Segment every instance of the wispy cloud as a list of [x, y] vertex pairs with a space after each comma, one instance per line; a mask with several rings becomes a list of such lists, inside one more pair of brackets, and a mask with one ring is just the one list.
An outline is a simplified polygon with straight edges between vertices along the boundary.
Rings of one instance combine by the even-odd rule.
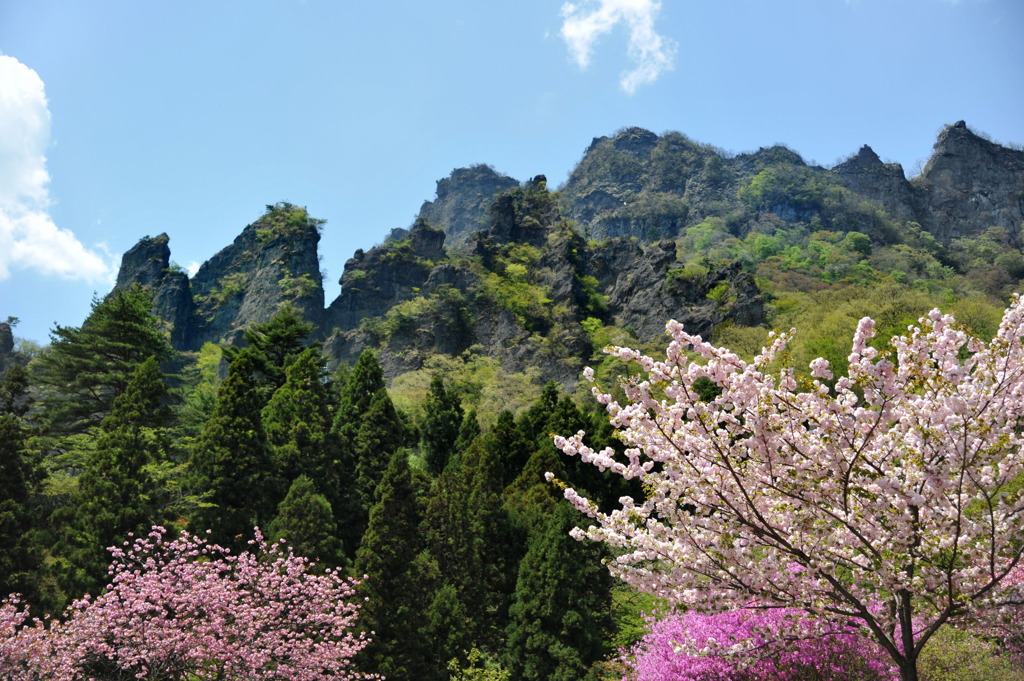
[[36, 72], [12, 57], [0, 53], [0, 280], [9, 278], [12, 269], [34, 269], [44, 274], [92, 282], [109, 281], [114, 270], [109, 253], [102, 249], [85, 247], [70, 230], [58, 228], [50, 216], [49, 178], [45, 153], [50, 140], [50, 115], [43, 82]]
[[585, 0], [578, 4], [567, 2], [560, 8], [564, 21], [560, 33], [568, 47], [572, 58], [582, 70], [590, 65], [593, 48], [601, 36], [612, 31], [618, 25], [624, 23], [628, 28], [629, 34], [627, 54], [634, 67], [621, 74], [620, 85], [625, 92], [632, 94], [641, 86], [652, 83], [663, 73], [673, 68], [676, 49], [675, 42], [658, 34], [653, 27], [662, 4], [656, 0]]

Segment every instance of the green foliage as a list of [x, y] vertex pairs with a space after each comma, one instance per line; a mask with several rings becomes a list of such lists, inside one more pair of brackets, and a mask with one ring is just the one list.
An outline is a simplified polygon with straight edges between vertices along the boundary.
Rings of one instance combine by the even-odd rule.
[[274, 468], [260, 416], [264, 401], [256, 381], [259, 360], [255, 348], [246, 348], [239, 352], [229, 366], [228, 376], [220, 386], [217, 404], [195, 443], [190, 462], [192, 476], [191, 489], [206, 501], [193, 515], [189, 526], [196, 532], [212, 530], [211, 540], [222, 545], [240, 547], [242, 538], [248, 536], [254, 526], [264, 526], [271, 521], [282, 494]]
[[116, 398], [111, 412], [103, 421], [94, 447], [85, 452], [85, 468], [78, 479], [77, 493], [68, 506], [55, 510], [53, 518], [56, 525], [69, 527], [54, 551], [62, 560], [59, 570], [65, 592], [69, 594], [97, 593], [105, 582], [109, 558], [106, 547], [121, 543], [129, 533], [144, 533], [148, 528], [163, 521], [161, 511], [166, 505], [161, 496], [164, 490], [157, 487], [150, 473], [151, 467], [167, 460], [170, 444], [166, 428], [173, 417], [167, 405], [167, 389], [154, 357], [138, 366], [124, 393]]
[[297, 299], [309, 297], [313, 295], [318, 291], [320, 286], [308, 272], [296, 277], [289, 275], [283, 276], [279, 281], [279, 287], [283, 295], [293, 299]]
[[451, 673], [449, 681], [508, 681], [511, 677], [509, 671], [501, 666], [498, 661], [475, 647], [465, 654], [467, 666], [463, 666], [457, 658], [450, 659], [447, 669]]
[[412, 478], [404, 452], [398, 451], [389, 458], [386, 470], [376, 490], [375, 502], [370, 512], [369, 526], [356, 554], [355, 572], [367, 576], [358, 589], [367, 600], [361, 611], [360, 623], [366, 630], [375, 632], [371, 642], [361, 654], [361, 664], [366, 670], [381, 673], [392, 679], [409, 679], [428, 678], [430, 644], [419, 627], [420, 618], [427, 596], [424, 590], [428, 585], [424, 577], [425, 566], [419, 558], [422, 542], [418, 529], [421, 519]]
[[421, 324], [430, 326], [454, 321], [457, 326], [468, 327], [466, 299], [462, 292], [450, 286], [443, 285], [429, 295], [420, 295], [393, 305], [382, 317], [364, 318], [360, 321], [360, 328], [371, 334], [378, 343], [386, 343], [396, 334], [414, 332]]
[[33, 597], [37, 579], [38, 559], [29, 536], [34, 518], [30, 506], [30, 485], [36, 476], [26, 448], [26, 431], [21, 417], [26, 409], [27, 373], [23, 367], [16, 365], [0, 378], [0, 594], [18, 592]]
[[79, 434], [97, 426], [110, 413], [115, 399], [124, 392], [137, 367], [149, 357], [155, 357], [160, 363], [170, 357], [171, 351], [167, 336], [159, 321], [151, 312], [151, 295], [137, 286], [124, 290], [117, 290], [105, 299], [93, 301], [91, 313], [80, 328], [57, 326], [51, 334], [51, 345], [31, 365], [33, 381], [42, 391], [39, 416], [44, 429], [51, 434]]
[[438, 373], [459, 395], [465, 408], [476, 410], [482, 426], [488, 426], [499, 412], [507, 409], [515, 413], [526, 408], [540, 392], [539, 369], [533, 366], [525, 372], [509, 372], [494, 358], [481, 354], [471, 347], [469, 352], [457, 357], [434, 355], [427, 357], [421, 369], [403, 374], [395, 379], [391, 391], [396, 407], [403, 412], [415, 412], [421, 409], [429, 389], [433, 376]]
[[[243, 340], [251, 347], [253, 359], [256, 363], [256, 377], [265, 399], [269, 399], [271, 393], [285, 383], [285, 370], [306, 348], [304, 341], [314, 330], [313, 325], [304, 321], [295, 308], [287, 303], [282, 305], [270, 320], [262, 324], [253, 324], [243, 332]], [[224, 349], [225, 358], [230, 362], [241, 352], [235, 347], [228, 347]], [[319, 345], [315, 343], [312, 347], [319, 349]]]
[[950, 627], [944, 627], [937, 632], [922, 653], [918, 663], [920, 681], [1024, 681], [1024, 670], [1012, 663], [1009, 659], [999, 656], [999, 651], [995, 643], [980, 636], [961, 630]]
[[549, 328], [552, 323], [552, 301], [547, 290], [544, 286], [530, 282], [528, 274], [522, 273], [526, 266], [512, 262], [512, 276], [517, 278], [511, 278], [507, 266], [504, 275], [494, 272], [487, 273], [482, 281], [484, 294], [500, 306], [513, 314], [518, 324], [530, 331]]
[[446, 387], [443, 377], [438, 373], [431, 380], [430, 390], [425, 401], [423, 421], [420, 428], [421, 438], [421, 447], [428, 471], [432, 475], [439, 475], [445, 468], [454, 450], [455, 443], [458, 438], [463, 418], [463, 410], [460, 397], [456, 391]]
[[269, 538], [273, 540], [285, 539], [297, 555], [317, 560], [324, 566], [331, 567], [341, 564], [344, 559], [331, 506], [324, 496], [318, 492], [315, 483], [307, 475], [300, 475], [292, 483], [286, 496], [278, 506], [277, 513], [269, 528]]
[[326, 374], [325, 361], [318, 346], [311, 346], [302, 351], [285, 369], [285, 382], [274, 393], [262, 413], [263, 424], [279, 475], [284, 478], [307, 475], [325, 485], [336, 484], [338, 474], [330, 464], [328, 449], [334, 444], [330, 439], [332, 419], [328, 389], [325, 384]]
[[514, 678], [526, 681], [577, 681], [595, 673], [592, 667], [612, 651], [607, 640], [611, 629], [611, 577], [601, 562], [600, 549], [596, 544], [577, 542], [567, 534], [578, 518], [574, 510], [563, 502], [531, 540], [526, 554], [521, 563], [507, 631], [507, 665]]
[[841, 190], [836, 182], [830, 175], [806, 166], [785, 164], [768, 166], [752, 178], [748, 184], [740, 189], [738, 197], [748, 207], [755, 210], [776, 212], [783, 207], [788, 207], [796, 211], [820, 211], [841, 200]]
[[257, 239], [261, 242], [266, 242], [279, 235], [286, 235], [310, 228], [321, 232], [326, 220], [310, 217], [305, 207], [296, 206], [287, 202], [279, 202], [272, 205], [267, 204], [265, 214], [259, 218], [254, 225], [257, 229]]

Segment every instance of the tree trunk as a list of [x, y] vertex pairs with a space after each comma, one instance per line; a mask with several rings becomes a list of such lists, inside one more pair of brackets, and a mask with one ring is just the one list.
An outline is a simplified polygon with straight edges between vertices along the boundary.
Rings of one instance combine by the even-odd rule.
[[900, 666], [900, 677], [901, 681], [919, 681], [916, 658], [912, 660], [909, 660], [904, 664]]

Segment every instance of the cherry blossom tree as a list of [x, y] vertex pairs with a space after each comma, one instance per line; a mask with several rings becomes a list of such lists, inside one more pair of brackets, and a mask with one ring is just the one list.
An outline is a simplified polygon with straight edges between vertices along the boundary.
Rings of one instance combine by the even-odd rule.
[[165, 529], [157, 527], [146, 537], [137, 539], [132, 545], [113, 549], [112, 581], [95, 600], [87, 596], [68, 607], [63, 620], [45, 629], [41, 623], [26, 625], [27, 613], [11, 598], [0, 605], [0, 671], [5, 679], [20, 681], [50, 679], [54, 681], [144, 679], [151, 681], [218, 680], [312, 681], [378, 678], [352, 671], [353, 657], [369, 640], [352, 631], [359, 611], [353, 600], [353, 583], [334, 571], [314, 572], [308, 560], [296, 556], [281, 543], [268, 545], [257, 530], [252, 550], [235, 555], [188, 532], [170, 540]]
[[[1020, 563], [1024, 545], [1024, 452], [1024, 300], [1015, 296], [996, 335], [988, 344], [972, 337], [936, 309], [879, 352], [871, 318], [862, 319], [853, 338], [848, 375], [834, 378], [826, 359], [811, 361], [809, 378], [784, 365], [789, 334], [780, 334], [750, 363], [687, 332], [675, 321], [666, 326], [672, 339], [663, 362], [627, 348], [608, 348], [613, 356], [639, 364], [643, 373], [622, 381], [625, 405], [595, 386], [594, 391], [628, 448], [625, 459], [585, 446], [582, 432], [555, 442], [564, 451], [624, 477], [642, 480], [645, 497], [620, 499], [621, 507], [606, 513], [571, 488], [564, 495], [597, 523], [574, 535], [608, 543], [617, 554], [608, 564], [613, 573], [636, 587], [702, 613], [741, 608], [797, 608], [825, 626], [854, 621], [891, 657], [904, 681], [917, 681], [917, 659], [932, 635], [947, 623], [994, 616], [999, 608], [1000, 582]], [[792, 634], [794, 626], [778, 626], [776, 636]]]

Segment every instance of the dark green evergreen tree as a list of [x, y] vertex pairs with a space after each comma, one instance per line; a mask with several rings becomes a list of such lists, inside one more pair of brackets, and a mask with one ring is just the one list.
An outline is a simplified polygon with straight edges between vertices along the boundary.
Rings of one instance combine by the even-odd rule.
[[546, 437], [550, 434], [549, 421], [558, 404], [559, 398], [559, 388], [555, 382], [549, 381], [544, 387], [538, 400], [525, 411], [518, 420], [517, 425], [524, 437], [531, 441], [535, 442], [542, 437]]
[[30, 599], [34, 598], [38, 566], [38, 556], [29, 537], [33, 518], [29, 504], [30, 487], [35, 474], [25, 447], [25, 430], [22, 418], [28, 407], [27, 386], [27, 373], [22, 365], [13, 365], [0, 379], [0, 598], [14, 592], [20, 593]]
[[324, 379], [326, 372], [324, 359], [318, 346], [311, 346], [300, 352], [286, 369], [284, 384], [276, 390], [262, 413], [264, 427], [281, 479], [292, 480], [301, 475], [308, 475], [325, 487], [336, 484], [337, 473], [329, 460], [331, 446], [330, 437], [331, 424], [330, 401]]
[[111, 411], [115, 399], [124, 392], [136, 368], [149, 357], [155, 357], [159, 363], [171, 357], [171, 348], [166, 333], [157, 317], [151, 313], [151, 295], [136, 285], [129, 289], [116, 291], [102, 301], [94, 300], [91, 313], [80, 328], [57, 326], [51, 334], [51, 345], [33, 362], [34, 380], [41, 388], [40, 420], [47, 431], [54, 434], [81, 433], [98, 426]]
[[428, 471], [433, 475], [438, 475], [443, 471], [455, 449], [463, 419], [463, 411], [460, 398], [455, 390], [446, 388], [441, 374], [435, 374], [432, 378], [429, 391], [425, 400], [423, 421], [421, 427], [421, 447]]
[[462, 420], [454, 446], [454, 453], [460, 454], [468, 449], [481, 434], [481, 429], [477, 415], [476, 409], [468, 411]]
[[378, 672], [395, 681], [432, 679], [429, 648], [431, 644], [424, 632], [422, 616], [429, 590], [425, 574], [426, 569], [421, 555], [422, 541], [419, 531], [421, 517], [406, 454], [400, 450], [390, 457], [387, 468], [376, 492], [376, 502], [370, 512], [369, 526], [357, 553], [355, 573], [368, 576], [360, 586], [361, 594], [368, 598], [361, 612], [360, 624], [374, 633], [372, 641], [359, 656], [364, 670]]
[[360, 506], [368, 512], [374, 502], [375, 491], [383, 476], [386, 465], [392, 454], [401, 448], [405, 440], [405, 435], [402, 423], [386, 390], [381, 389], [373, 397], [351, 444], [351, 451], [355, 457], [354, 467], [357, 497]]
[[601, 547], [592, 543], [577, 542], [568, 533], [580, 520], [579, 512], [562, 502], [530, 541], [527, 552], [520, 565], [515, 594], [509, 611], [510, 621], [507, 630], [506, 661], [515, 681], [575, 681], [598, 678], [594, 665], [611, 652], [609, 645], [611, 626], [611, 578], [601, 560]]
[[204, 505], [197, 509], [189, 523], [194, 532], [212, 530], [211, 540], [222, 545], [242, 547], [256, 525], [264, 526], [272, 519], [281, 495], [261, 420], [262, 397], [254, 376], [258, 368], [257, 352], [247, 348], [240, 351], [230, 365], [227, 378], [220, 386], [216, 408], [197, 439], [190, 462], [193, 492], [202, 496]]
[[105, 582], [109, 560], [108, 547], [124, 541], [129, 533], [145, 533], [152, 525], [161, 523], [164, 501], [147, 468], [151, 464], [166, 460], [170, 445], [166, 429], [173, 418], [168, 403], [168, 392], [155, 357], [151, 357], [138, 367], [123, 393], [116, 398], [111, 412], [102, 422], [94, 447], [86, 452], [84, 469], [78, 479], [78, 487], [71, 504], [55, 510], [52, 519], [61, 539], [53, 551], [61, 565], [61, 581], [67, 594], [75, 598], [84, 593], [97, 593]]
[[296, 554], [320, 561], [324, 566], [333, 567], [340, 565], [344, 561], [340, 543], [337, 537], [335, 519], [331, 506], [324, 496], [318, 492], [313, 480], [305, 475], [301, 475], [293, 481], [285, 498], [278, 506], [277, 516], [269, 527], [269, 537], [274, 540], [285, 539], [294, 550]]
[[360, 356], [348, 374], [347, 381], [341, 390], [333, 426], [340, 439], [340, 446], [344, 449], [351, 444], [375, 395], [386, 387], [383, 373], [375, 353], [366, 349]]
[[349, 373], [341, 392], [333, 426], [334, 446], [331, 464], [338, 473], [333, 489], [325, 490], [325, 495], [331, 503], [339, 521], [339, 532], [349, 556], [353, 557], [367, 526], [375, 492], [390, 458], [406, 441], [406, 431], [385, 388], [383, 372], [373, 352], [364, 350]]
[[[285, 383], [285, 372], [288, 367], [306, 347], [304, 340], [314, 331], [314, 326], [302, 319], [292, 305], [285, 302], [268, 322], [261, 324], [253, 324], [243, 332], [243, 340], [253, 351], [256, 364], [256, 378], [268, 396]], [[228, 346], [225, 350], [225, 356], [229, 362], [233, 361], [239, 352], [239, 348]]]
[[518, 477], [532, 454], [533, 448], [532, 444], [516, 423], [515, 418], [510, 411], [505, 410], [500, 413], [495, 424], [483, 439], [483, 445], [489, 454], [495, 457], [495, 465], [500, 467], [502, 487], [507, 486]]

